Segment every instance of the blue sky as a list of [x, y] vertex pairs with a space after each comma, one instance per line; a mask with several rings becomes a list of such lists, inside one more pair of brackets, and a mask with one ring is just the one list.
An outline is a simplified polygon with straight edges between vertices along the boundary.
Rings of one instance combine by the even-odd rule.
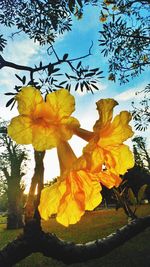
[[[73, 20], [73, 24], [72, 31], [63, 35], [58, 37], [54, 47], [61, 58], [65, 53], [69, 53], [70, 58], [73, 58], [81, 56], [87, 53], [92, 41], [94, 42], [92, 53], [93, 55], [87, 58], [84, 62], [85, 66], [90, 64], [90, 67], [98, 67], [105, 72], [104, 73], [107, 77], [107, 67], [108, 69], [107, 60], [100, 53], [100, 48], [98, 45], [99, 34], [98, 32], [101, 28], [101, 24], [99, 20], [99, 9], [92, 7], [94, 8], [85, 8], [87, 9], [82, 19], [78, 21], [75, 17]], [[95, 102], [102, 98], [115, 98], [119, 104], [116, 109], [115, 113], [117, 113], [121, 110], [131, 110], [131, 101], [138, 101], [142, 95], [135, 96], [135, 92], [143, 89], [148, 84], [149, 74], [146, 70], [141, 76], [136, 78], [125, 85], [120, 86], [118, 82], [114, 83], [105, 78], [100, 81], [99, 86], [100, 90], [93, 95], [89, 93], [87, 94], [83, 94], [75, 93], [72, 89], [72, 93], [75, 95], [76, 103], [76, 111], [74, 114], [80, 121], [82, 127], [90, 130], [98, 117], [96, 110]], [[48, 56], [46, 52], [46, 47], [39, 47], [38, 44], [28, 39], [26, 35], [16, 35], [14, 40], [10, 39], [3, 54], [4, 58], [9, 61], [24, 65], [33, 66], [41, 61], [45, 64], [53, 60], [53, 58]], [[4, 119], [9, 119], [18, 113], [17, 112], [15, 107], [12, 111], [5, 107], [8, 97], [4, 96], [4, 92], [11, 92], [16, 82], [19, 86], [18, 81], [15, 77], [15, 73], [22, 75], [26, 74], [19, 71], [12, 70], [8, 68], [3, 68], [0, 72], [0, 116]], [[52, 165], [53, 169], [46, 171], [45, 178], [50, 179], [59, 174], [58, 162], [55, 149], [47, 154], [45, 164], [46, 170], [49, 163], [53, 161]], [[74, 136], [70, 142], [74, 148], [77, 155], [81, 155], [82, 146], [86, 143]], [[10, 35], [10, 31], [2, 27], [2, 32], [6, 37]], [[29, 165], [30, 172], [33, 172], [32, 161]], [[150, 140], [148, 137], [147, 141], [150, 148]], [[148, 136], [147, 132], [143, 135]]]

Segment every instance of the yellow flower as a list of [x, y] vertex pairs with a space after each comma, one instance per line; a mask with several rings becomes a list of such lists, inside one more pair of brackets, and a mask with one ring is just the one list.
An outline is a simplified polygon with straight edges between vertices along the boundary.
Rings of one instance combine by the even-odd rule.
[[10, 124], [8, 127], [8, 132], [9, 136], [19, 144], [32, 144], [36, 151], [41, 151], [55, 147], [62, 141], [70, 139], [72, 136], [75, 128], [79, 127], [79, 121], [73, 117], [69, 117], [75, 108], [75, 104], [74, 97], [70, 95], [68, 91], [64, 89], [59, 90], [55, 92], [48, 94], [45, 102], [41, 95], [40, 91], [33, 87], [29, 86], [30, 87], [24, 87], [18, 94], [16, 98], [18, 105], [18, 110], [20, 115], [12, 119]]
[[108, 78], [108, 80], [113, 81], [115, 81], [116, 78], [114, 74], [112, 73], [111, 72]]
[[103, 15], [99, 18], [100, 22], [105, 22], [107, 19], [107, 15], [105, 14]]
[[126, 171], [134, 166], [134, 159], [133, 154], [130, 150], [128, 146], [123, 143], [125, 141], [133, 135], [132, 127], [128, 124], [131, 119], [130, 113], [126, 111], [123, 111], [113, 119], [113, 108], [118, 104], [115, 100], [111, 99], [102, 99], [96, 103], [100, 118], [95, 124], [93, 128], [94, 132], [92, 133], [84, 134], [83, 130], [79, 128], [76, 130], [76, 134], [84, 139], [89, 142], [82, 152], [84, 152], [84, 156], [87, 162], [87, 166], [90, 171], [98, 174], [99, 181], [109, 188], [113, 186], [118, 186], [121, 182], [119, 175], [123, 175]]
[[147, 63], [148, 61], [148, 56], [147, 55], [143, 55], [142, 58], [141, 58], [144, 63]]
[[97, 179], [97, 175], [90, 173], [86, 168], [86, 163], [84, 158], [77, 159], [68, 143], [63, 141], [57, 148], [61, 171], [61, 175], [58, 180], [53, 186], [47, 187], [42, 190], [41, 198], [39, 207], [39, 211], [42, 218], [46, 220], [53, 214], [57, 214], [56, 220], [63, 225], [66, 226], [77, 223], [86, 210], [92, 210], [103, 200], [100, 193], [101, 189], [101, 186]]
[[104, 0], [104, 2], [108, 7], [111, 3], [111, 2], [107, 0]]

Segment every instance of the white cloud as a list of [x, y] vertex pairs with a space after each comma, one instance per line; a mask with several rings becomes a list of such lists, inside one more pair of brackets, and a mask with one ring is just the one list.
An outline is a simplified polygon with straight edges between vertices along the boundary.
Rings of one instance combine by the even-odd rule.
[[18, 115], [18, 113], [16, 107], [14, 107], [10, 112], [10, 109], [9, 108], [1, 107], [0, 108], [0, 118], [1, 118], [6, 121], [8, 121], [12, 118]]
[[[14, 41], [9, 41], [8, 45], [7, 45], [3, 55], [4, 59], [11, 62], [21, 65], [29, 65], [32, 58], [34, 56], [38, 55], [39, 48], [38, 44], [35, 43], [31, 40], [26, 39], [24, 40], [18, 41], [12, 42]], [[22, 71], [12, 69], [7, 67], [4, 67], [0, 72], [0, 84], [1, 90], [5, 91], [5, 92], [9, 90], [10, 91], [13, 89], [14, 85], [18, 83], [18, 79], [15, 77], [15, 73], [20, 74], [21, 72]]]
[[4, 56], [5, 60], [11, 61], [18, 64], [23, 65], [25, 65], [30, 61], [31, 57], [32, 57], [38, 53], [39, 46], [38, 44], [33, 42], [33, 40], [27, 39], [24, 40], [12, 42], [14, 41], [10, 42], [9, 43], [7, 47], [6, 45], [6, 48], [4, 52]]
[[147, 84], [148, 83], [143, 83], [145, 84], [142, 84], [138, 87], [135, 88], [135, 87], [125, 91], [123, 93], [119, 94], [114, 97], [116, 99], [114, 100], [121, 101], [125, 101], [132, 100], [136, 98], [136, 99], [140, 99], [143, 95], [143, 93], [137, 94], [137, 92], [139, 92], [143, 90]]

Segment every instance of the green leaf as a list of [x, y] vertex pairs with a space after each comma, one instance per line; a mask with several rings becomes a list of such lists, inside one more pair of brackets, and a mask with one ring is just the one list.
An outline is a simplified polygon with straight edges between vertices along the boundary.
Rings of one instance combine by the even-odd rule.
[[77, 91], [79, 84], [78, 82], [75, 87], [75, 91]]
[[99, 90], [99, 89], [96, 85], [91, 83], [91, 85], [95, 88], [93, 89]]
[[137, 204], [137, 200], [131, 188], [129, 188], [128, 191], [129, 201], [130, 199], [131, 204], [136, 205]]
[[6, 103], [6, 107], [10, 106], [15, 100], [14, 97], [12, 98]]
[[55, 68], [57, 69], [53, 69], [52, 73], [54, 73], [60, 70], [60, 68]]
[[75, 4], [75, 0], [69, 0], [68, 3], [69, 8], [72, 13], [74, 10]]
[[140, 204], [144, 196], [145, 192], [146, 189], [148, 185], [147, 184], [143, 184], [145, 185], [141, 186], [138, 192], [138, 201]]
[[23, 85], [25, 85], [26, 81], [26, 76], [23, 76], [22, 81]]
[[67, 59], [69, 55], [66, 53], [65, 55], [64, 53], [63, 60], [65, 61]]
[[82, 2], [81, 0], [77, 0], [77, 1], [81, 8], [83, 7]]
[[22, 82], [23, 82], [23, 79], [19, 76], [16, 74], [15, 75], [17, 78], [18, 79]]
[[14, 93], [8, 92], [10, 93], [6, 93], [4, 94], [8, 96], [12, 95], [16, 95], [16, 93]]
[[94, 76], [95, 73], [92, 72], [87, 74], [86, 73], [85, 78], [88, 77]]
[[79, 67], [80, 67], [82, 62], [81, 61], [78, 63], [76, 68], [79, 69]]

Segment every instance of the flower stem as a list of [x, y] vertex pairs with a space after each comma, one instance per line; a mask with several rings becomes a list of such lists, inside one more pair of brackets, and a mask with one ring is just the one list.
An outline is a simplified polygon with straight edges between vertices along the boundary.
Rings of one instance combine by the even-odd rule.
[[68, 142], [64, 142], [66, 141], [59, 143], [58, 147], [57, 148], [57, 152], [59, 161], [60, 169], [60, 175], [67, 169], [69, 169], [72, 165], [73, 163], [77, 158], [71, 147]]
[[93, 137], [94, 133], [89, 131], [82, 128], [78, 128], [75, 130], [75, 134], [79, 137], [85, 140], [86, 141], [88, 141]]

